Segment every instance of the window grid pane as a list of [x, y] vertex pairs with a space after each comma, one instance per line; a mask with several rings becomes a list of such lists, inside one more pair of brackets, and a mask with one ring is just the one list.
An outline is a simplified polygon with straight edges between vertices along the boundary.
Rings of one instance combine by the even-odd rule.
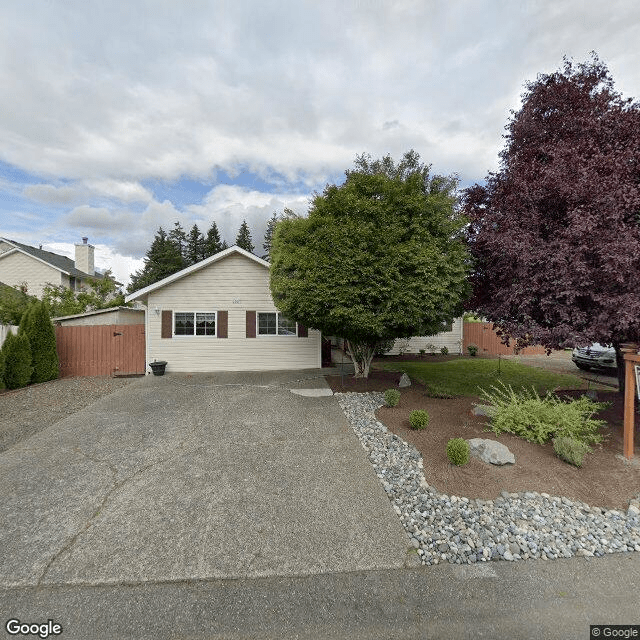
[[259, 335], [276, 335], [276, 313], [258, 313], [258, 331]]
[[215, 313], [196, 313], [196, 335], [204, 335], [215, 336]]
[[281, 314], [278, 314], [278, 335], [296, 335], [296, 323], [293, 321], [291, 321]]
[[175, 313], [175, 335], [194, 335], [194, 313], [181, 313]]

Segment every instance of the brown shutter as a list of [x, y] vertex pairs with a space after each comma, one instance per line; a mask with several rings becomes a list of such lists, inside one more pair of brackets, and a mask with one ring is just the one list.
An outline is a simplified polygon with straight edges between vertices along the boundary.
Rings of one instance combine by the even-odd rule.
[[218, 315], [217, 320], [218, 324], [217, 329], [217, 338], [228, 338], [228, 311], [224, 310], [222, 311], [218, 311]]
[[246, 311], [246, 338], [256, 338], [256, 311]]
[[173, 324], [172, 311], [170, 310], [163, 310], [161, 318], [161, 338], [172, 338], [173, 327], [172, 324]]
[[297, 334], [299, 338], [304, 338], [308, 337], [308, 329], [304, 326], [298, 323], [298, 334]]

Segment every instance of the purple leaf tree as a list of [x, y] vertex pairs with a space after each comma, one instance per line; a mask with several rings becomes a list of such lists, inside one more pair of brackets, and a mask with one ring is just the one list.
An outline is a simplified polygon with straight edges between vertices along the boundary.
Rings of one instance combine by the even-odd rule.
[[595, 341], [617, 347], [619, 371], [623, 368], [619, 345], [628, 341], [640, 341], [640, 105], [616, 93], [607, 67], [593, 54], [590, 62], [577, 64], [565, 59], [563, 68], [526, 84], [522, 107], [509, 120], [499, 172], [489, 174], [484, 185], [474, 185], [463, 192], [463, 207], [469, 220], [468, 238], [475, 265], [472, 296], [467, 306], [492, 321], [506, 338], [514, 339], [520, 345], [536, 343], [551, 348], [587, 345]]

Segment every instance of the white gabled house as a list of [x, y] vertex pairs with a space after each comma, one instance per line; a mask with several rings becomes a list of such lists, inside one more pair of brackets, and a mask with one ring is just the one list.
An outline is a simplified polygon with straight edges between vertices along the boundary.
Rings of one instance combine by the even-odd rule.
[[155, 360], [167, 362], [166, 372], [194, 372], [241, 371], [321, 368], [321, 333], [286, 319], [275, 307], [269, 288], [269, 263], [235, 245], [221, 252], [127, 296], [126, 301], [139, 301], [145, 305], [146, 365]]

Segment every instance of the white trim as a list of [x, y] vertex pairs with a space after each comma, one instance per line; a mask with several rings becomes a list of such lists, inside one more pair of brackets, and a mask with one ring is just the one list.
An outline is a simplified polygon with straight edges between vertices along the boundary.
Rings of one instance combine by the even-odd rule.
[[[172, 312], [172, 338], [180, 339], [187, 338], [195, 338], [199, 339], [210, 338], [218, 338], [218, 310], [188, 310], [174, 309]], [[194, 334], [175, 334], [175, 317], [177, 313], [188, 314], [194, 314]], [[215, 318], [215, 334], [210, 334], [198, 335], [196, 332], [197, 328], [196, 326], [198, 314], [214, 314]]]
[[130, 294], [125, 297], [125, 302], [129, 302], [135, 299], [139, 299], [158, 289], [176, 281], [215, 262], [220, 260], [234, 253], [242, 255], [269, 269], [270, 265], [268, 262], [241, 248], [236, 245], [231, 247], [184, 269], [144, 288]]

